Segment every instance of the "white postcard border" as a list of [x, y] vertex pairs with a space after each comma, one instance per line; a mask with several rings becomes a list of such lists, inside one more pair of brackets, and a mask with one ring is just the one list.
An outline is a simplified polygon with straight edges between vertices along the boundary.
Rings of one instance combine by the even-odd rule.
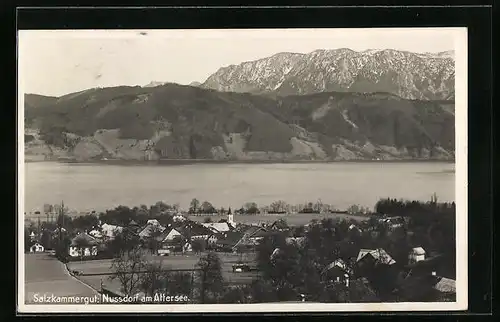
[[[18, 31], [18, 73], [17, 77], [18, 87], [18, 106], [17, 110], [18, 124], [18, 183], [17, 187], [18, 197], [18, 230], [17, 269], [18, 273], [17, 306], [19, 313], [192, 313], [202, 313], [217, 312], [224, 313], [237, 312], [241, 313], [262, 312], [359, 312], [410, 311], [459, 311], [468, 309], [468, 276], [467, 197], [467, 175], [467, 137], [467, 27], [459, 28], [370, 28], [361, 31], [366, 32], [383, 32], [388, 29], [396, 29], [409, 32], [413, 29], [436, 29], [449, 31], [454, 40], [455, 48], [455, 130], [456, 151], [455, 156], [456, 163], [455, 180], [456, 226], [457, 272], [456, 283], [457, 293], [456, 302], [414, 303], [303, 303], [235, 304], [149, 304], [145, 305], [127, 304], [111, 305], [103, 304], [73, 305], [25, 304], [24, 292], [25, 294], [24, 239], [24, 203], [24, 110], [23, 76], [24, 71], [21, 63], [22, 51], [19, 47], [21, 35], [33, 34], [41, 31]], [[77, 31], [77, 35], [84, 35], [86, 31]], [[303, 33], [310, 33], [315, 31], [303, 29]], [[272, 29], [273, 33], [287, 30]], [[136, 34], [145, 31], [137, 29]], [[124, 36], [118, 31], [115, 35]], [[156, 30], [150, 32], [157, 33], [161, 31]], [[224, 32], [218, 31], [220, 37]], [[250, 33], [252, 29], [244, 31]], [[350, 28], [345, 30], [362, 28]]]

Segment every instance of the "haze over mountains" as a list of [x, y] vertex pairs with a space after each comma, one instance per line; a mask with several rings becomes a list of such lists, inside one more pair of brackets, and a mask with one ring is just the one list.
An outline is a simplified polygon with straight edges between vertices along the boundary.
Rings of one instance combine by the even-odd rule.
[[169, 159], [242, 160], [290, 160], [445, 159], [454, 159], [454, 61], [452, 52], [417, 54], [392, 50], [374, 50], [357, 52], [347, 49], [333, 50], [318, 50], [308, 54], [280, 53], [267, 58], [221, 68], [202, 84], [194, 82], [188, 86], [154, 81], [144, 86], [125, 86], [91, 89], [56, 98], [32, 94], [25, 95], [25, 152], [27, 159], [57, 159], [63, 157], [82, 161], [96, 159], [152, 160]]

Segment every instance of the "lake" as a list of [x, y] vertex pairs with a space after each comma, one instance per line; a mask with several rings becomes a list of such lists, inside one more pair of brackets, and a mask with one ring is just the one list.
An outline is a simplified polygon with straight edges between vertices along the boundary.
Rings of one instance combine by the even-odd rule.
[[201, 201], [210, 201], [216, 208], [225, 207], [240, 208], [245, 202], [255, 202], [259, 205], [268, 205], [275, 200], [282, 200], [291, 204], [299, 204], [320, 199], [324, 203], [332, 204], [338, 209], [344, 210], [354, 204], [372, 208], [379, 199], [386, 197], [428, 201], [435, 192], [439, 201], [455, 201], [455, 176], [453, 163], [427, 162], [360, 162], [260, 164], [197, 164], [175, 165], [118, 165], [41, 162], [25, 163], [25, 213], [42, 210], [45, 203], [60, 203], [62, 199], [67, 207], [80, 211], [101, 211], [121, 205], [138, 206], [142, 204], [151, 205], [160, 200], [170, 204], [179, 203], [182, 208], [188, 208], [193, 197]]

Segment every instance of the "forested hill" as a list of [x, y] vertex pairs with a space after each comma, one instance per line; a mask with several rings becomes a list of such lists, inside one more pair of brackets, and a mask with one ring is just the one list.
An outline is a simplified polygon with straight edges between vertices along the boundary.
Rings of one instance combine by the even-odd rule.
[[454, 159], [454, 105], [452, 101], [407, 100], [389, 93], [370, 93], [328, 92], [301, 96], [269, 97], [245, 93], [223, 92], [197, 87], [172, 84], [165, 84], [157, 87], [119, 87], [92, 89], [56, 98], [30, 94], [25, 96], [26, 157], [54, 159], [66, 157], [82, 160], [109, 158], [136, 160], [165, 158], [174, 159], [288, 160], [423, 159]]

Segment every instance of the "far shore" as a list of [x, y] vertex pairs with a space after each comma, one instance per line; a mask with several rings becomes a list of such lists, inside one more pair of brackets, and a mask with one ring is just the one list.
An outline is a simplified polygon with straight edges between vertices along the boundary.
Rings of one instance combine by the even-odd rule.
[[96, 160], [75, 160], [71, 159], [57, 160], [35, 160], [25, 159], [25, 163], [46, 163], [83, 164], [118, 165], [145, 165], [152, 166], [175, 165], [206, 164], [307, 164], [330, 163], [447, 163], [454, 164], [456, 160], [436, 159], [409, 159], [387, 160], [373, 160], [367, 159], [345, 160], [223, 160], [201, 159], [163, 159], [151, 161], [141, 160], [122, 160], [118, 159]]

